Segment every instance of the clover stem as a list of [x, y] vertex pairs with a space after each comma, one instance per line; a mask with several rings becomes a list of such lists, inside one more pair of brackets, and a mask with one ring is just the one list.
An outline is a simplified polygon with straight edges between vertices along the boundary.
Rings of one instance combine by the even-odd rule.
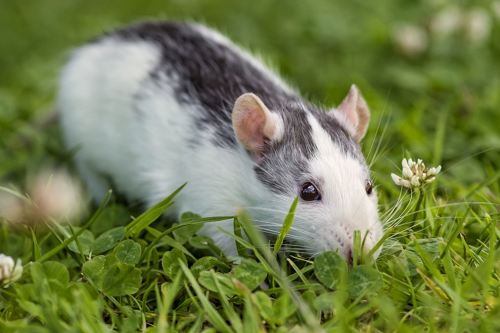
[[415, 222], [419, 214], [419, 210], [424, 197], [424, 192], [422, 187], [419, 187], [419, 196], [414, 212], [412, 220], [412, 226], [414, 221]]

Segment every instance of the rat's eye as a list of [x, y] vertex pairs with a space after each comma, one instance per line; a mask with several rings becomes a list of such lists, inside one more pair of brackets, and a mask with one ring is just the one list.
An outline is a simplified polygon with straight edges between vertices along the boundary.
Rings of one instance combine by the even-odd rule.
[[302, 185], [300, 193], [300, 196], [303, 200], [308, 201], [320, 200], [321, 196], [319, 192], [315, 186], [311, 183], [307, 182]]
[[371, 181], [367, 179], [365, 189], [367, 194], [369, 195], [371, 194], [373, 189], [373, 185]]

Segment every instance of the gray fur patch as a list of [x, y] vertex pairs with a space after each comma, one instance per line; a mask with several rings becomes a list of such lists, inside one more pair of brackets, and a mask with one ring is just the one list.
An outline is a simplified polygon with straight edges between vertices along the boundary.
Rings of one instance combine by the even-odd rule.
[[313, 156], [317, 149], [316, 145], [312, 138], [312, 130], [307, 118], [307, 112], [301, 108], [294, 106], [285, 107], [278, 108], [274, 108], [273, 111], [277, 112], [282, 116], [284, 125], [284, 131], [283, 136], [279, 141], [273, 142], [266, 142], [264, 149], [264, 159], [255, 170], [258, 178], [274, 192], [284, 194], [296, 191], [296, 185], [306, 180], [307, 176], [310, 172], [308, 168], [310, 158]]
[[259, 96], [268, 107], [290, 102], [292, 100], [301, 100], [298, 96], [286, 92], [278, 86], [269, 78], [267, 73], [260, 70], [244, 59], [233, 49], [207, 38], [198, 31], [195, 26], [189, 24], [170, 22], [159, 22], [155, 23], [144, 23], [117, 31], [113, 35], [126, 39], [139, 39], [153, 42], [162, 49], [162, 57], [159, 68], [155, 69], [151, 75], [152, 79], [158, 79], [158, 73], [163, 72], [169, 76], [169, 71], [174, 71], [179, 79], [175, 92], [179, 103], [201, 105], [202, 109], [196, 124], [201, 131], [207, 126], [216, 129], [216, 144], [223, 146], [233, 146], [237, 143], [231, 123], [231, 115], [233, 104], [240, 95], [251, 92]]

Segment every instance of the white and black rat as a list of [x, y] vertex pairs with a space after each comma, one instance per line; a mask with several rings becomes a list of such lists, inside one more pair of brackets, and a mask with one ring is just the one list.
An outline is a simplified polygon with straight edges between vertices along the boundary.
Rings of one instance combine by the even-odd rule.
[[[220, 215], [235, 215], [242, 207], [248, 211], [259, 228], [268, 234], [277, 234], [294, 199], [300, 197], [292, 228], [286, 238], [308, 255], [314, 256], [326, 250], [336, 250], [348, 260], [352, 260], [353, 232], [360, 229], [362, 237], [367, 233], [365, 251], [369, 250], [381, 239], [383, 231], [378, 212], [377, 196], [370, 179], [370, 173], [358, 143], [366, 132], [370, 116], [368, 106], [354, 84], [339, 108], [327, 112], [308, 103], [260, 62], [218, 33], [201, 25], [170, 22], [140, 23], [111, 33], [76, 50], [62, 73], [58, 103], [64, 135], [68, 148], [80, 147], [74, 157], [79, 171], [98, 202], [103, 200], [109, 188], [113, 188], [132, 202], [142, 202], [149, 206], [159, 202], [184, 183], [189, 183], [177, 196], [174, 205], [167, 212], [177, 217], [183, 212], [190, 211], [206, 217]], [[213, 224], [206, 224], [198, 234], [210, 236], [228, 257], [237, 253], [234, 240], [223, 233]], [[232, 232], [232, 221], [216, 223]]]

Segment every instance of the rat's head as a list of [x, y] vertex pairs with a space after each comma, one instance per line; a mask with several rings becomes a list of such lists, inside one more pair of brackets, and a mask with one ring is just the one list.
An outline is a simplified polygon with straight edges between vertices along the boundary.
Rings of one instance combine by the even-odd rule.
[[[292, 202], [299, 195], [299, 200], [292, 228], [287, 237], [289, 242], [295, 244], [309, 255], [316, 255], [325, 251], [336, 251], [349, 261], [352, 257], [354, 231], [359, 230], [364, 241], [364, 251], [368, 252], [381, 238], [383, 233], [377, 207], [377, 195], [370, 178], [370, 171], [362, 154], [359, 144], [365, 133], [369, 122], [369, 108], [356, 87], [352, 86], [348, 95], [336, 110], [327, 113], [299, 103], [269, 108], [260, 98], [252, 94], [244, 94], [236, 101], [233, 111], [233, 125], [238, 139], [254, 158], [255, 164], [254, 171], [259, 184], [254, 200], [258, 207], [250, 210], [261, 229], [276, 234], [281, 229], [281, 225]], [[378, 256], [378, 250], [373, 257]]]

